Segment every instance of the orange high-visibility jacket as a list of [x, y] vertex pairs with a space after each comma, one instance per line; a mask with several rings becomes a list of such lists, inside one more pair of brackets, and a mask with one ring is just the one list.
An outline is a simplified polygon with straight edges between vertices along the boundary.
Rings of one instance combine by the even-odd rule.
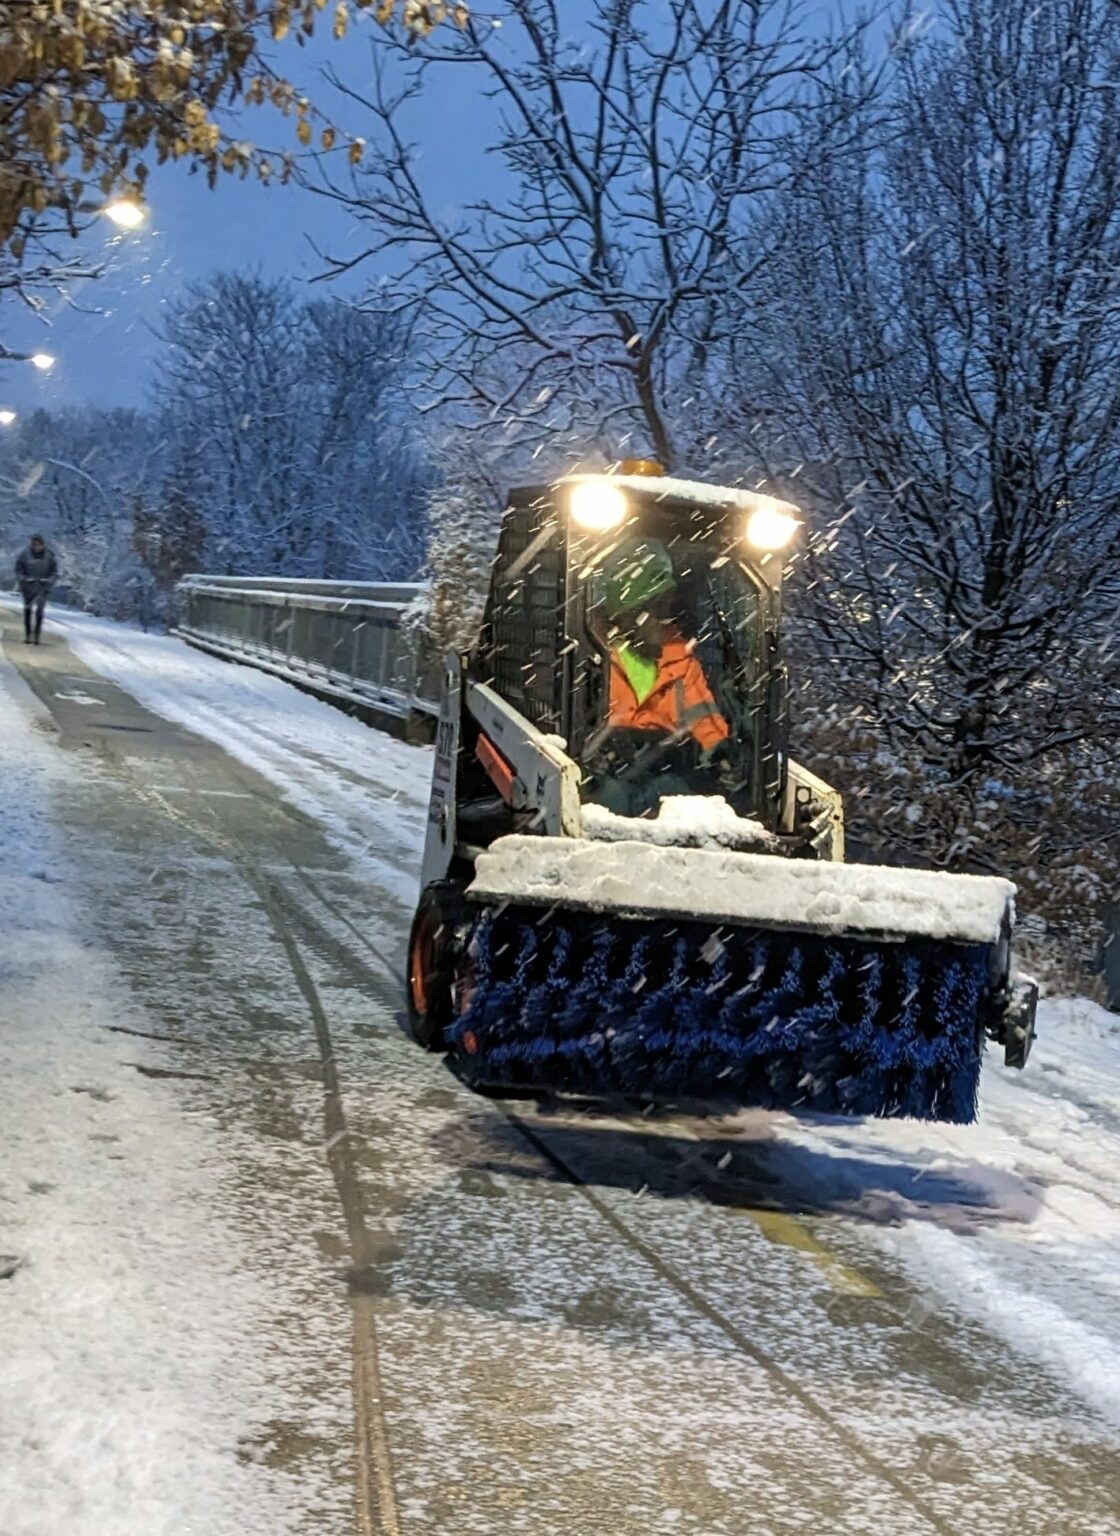
[[687, 730], [703, 750], [709, 750], [729, 736], [729, 728], [709, 688], [701, 665], [682, 636], [669, 637], [662, 647], [654, 687], [647, 697], [640, 702], [618, 657], [612, 651], [609, 711], [609, 721], [612, 726], [643, 730], [673, 732]]

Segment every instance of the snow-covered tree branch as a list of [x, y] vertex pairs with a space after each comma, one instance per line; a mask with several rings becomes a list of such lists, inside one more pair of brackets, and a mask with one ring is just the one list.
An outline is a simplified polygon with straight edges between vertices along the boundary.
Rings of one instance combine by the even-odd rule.
[[903, 49], [886, 131], [861, 156], [828, 157], [785, 203], [787, 241], [766, 275], [765, 322], [771, 332], [767, 378], [750, 382], [780, 430], [756, 437], [759, 458], [774, 471], [798, 468], [816, 520], [802, 611], [810, 693], [827, 677], [832, 717], [846, 733], [869, 794], [886, 761], [910, 763], [924, 793], [876, 798], [867, 823], [910, 852], [967, 865], [1016, 837], [1021, 868], [1062, 848], [1084, 850], [1108, 819], [1099, 793], [1082, 794], [1104, 759], [1115, 767], [1120, 701], [1114, 573], [1120, 553], [1120, 134], [1113, 89], [1120, 60], [1120, 10], [1106, 0], [949, 0], [943, 25]]
[[413, 575], [423, 555], [422, 505], [428, 475], [410, 425], [410, 409], [399, 400], [408, 354], [409, 334], [401, 322], [356, 311], [329, 300], [307, 301], [285, 285], [250, 276], [222, 274], [192, 291], [168, 318], [157, 391], [168, 445], [166, 486], [197, 507], [208, 530], [207, 554], [219, 570], [396, 580]]
[[[851, 105], [871, 99], [875, 83], [860, 71], [850, 39], [813, 36], [795, 6], [720, 0], [596, 0], [588, 24], [570, 30], [554, 0], [503, 0], [493, 15], [472, 18], [461, 32], [446, 32], [416, 64], [390, 69], [387, 52], [375, 63], [373, 87], [360, 101], [372, 120], [370, 166], [349, 181], [334, 178], [324, 190], [351, 208], [365, 235], [360, 253], [329, 263], [337, 274], [389, 253], [408, 258], [412, 283], [403, 300], [421, 308], [432, 397], [484, 420], [517, 423], [521, 441], [545, 445], [552, 456], [572, 442], [607, 455], [650, 451], [668, 466], [681, 465], [691, 445], [679, 427], [680, 404], [741, 317], [734, 296], [748, 288], [780, 237], [773, 216], [777, 197], [823, 155], [841, 152]], [[505, 167], [507, 191], [446, 216], [431, 198], [408, 128], [420, 88], [436, 90], [449, 72], [467, 73], [497, 106], [498, 122], [491, 149]]]

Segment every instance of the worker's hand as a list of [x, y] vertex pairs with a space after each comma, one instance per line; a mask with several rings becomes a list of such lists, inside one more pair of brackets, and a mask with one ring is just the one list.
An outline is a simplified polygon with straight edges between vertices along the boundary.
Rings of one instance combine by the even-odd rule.
[[701, 767], [709, 771], [716, 780], [719, 788], [726, 796], [742, 788], [741, 775], [734, 761], [731, 747], [728, 741], [724, 740], [702, 753], [700, 761]]

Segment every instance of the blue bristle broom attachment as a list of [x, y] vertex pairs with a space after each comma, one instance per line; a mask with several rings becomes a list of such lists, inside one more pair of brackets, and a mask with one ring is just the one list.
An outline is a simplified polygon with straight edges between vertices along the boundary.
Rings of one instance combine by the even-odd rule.
[[470, 1007], [452, 1030], [451, 1043], [469, 1078], [481, 1084], [616, 1098], [724, 1104], [966, 1123], [975, 1119], [988, 958], [986, 948], [916, 940], [898, 943], [655, 921], [611, 920], [561, 909], [546, 911], [509, 906], [481, 918], [472, 947], [475, 974]]

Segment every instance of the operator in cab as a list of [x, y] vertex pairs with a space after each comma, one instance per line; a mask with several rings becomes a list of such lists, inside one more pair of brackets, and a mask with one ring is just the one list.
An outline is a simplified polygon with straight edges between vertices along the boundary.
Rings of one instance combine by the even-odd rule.
[[671, 556], [660, 542], [651, 540], [617, 550], [605, 578], [606, 609], [611, 624], [609, 722], [612, 727], [692, 737], [703, 753], [709, 754], [731, 734], [715, 699], [693, 646], [679, 626], [676, 600], [677, 579]]

